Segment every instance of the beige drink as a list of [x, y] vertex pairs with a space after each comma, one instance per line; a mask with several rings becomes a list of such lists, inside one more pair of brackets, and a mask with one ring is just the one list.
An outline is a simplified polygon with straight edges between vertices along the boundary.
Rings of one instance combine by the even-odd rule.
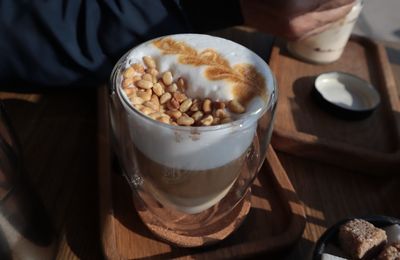
[[162, 205], [185, 213], [196, 214], [213, 206], [226, 196], [242, 171], [257, 128], [257, 121], [264, 112], [270, 102], [274, 84], [271, 73], [263, 60], [246, 48], [230, 41], [205, 35], [185, 34], [159, 38], [140, 45], [129, 52], [123, 63], [124, 68], [118, 80], [117, 96], [122, 100], [121, 112], [126, 118], [129, 135], [125, 141], [124, 146], [131, 146], [135, 159], [135, 165], [130, 174], [140, 176], [143, 181], [141, 188], [152, 195]]

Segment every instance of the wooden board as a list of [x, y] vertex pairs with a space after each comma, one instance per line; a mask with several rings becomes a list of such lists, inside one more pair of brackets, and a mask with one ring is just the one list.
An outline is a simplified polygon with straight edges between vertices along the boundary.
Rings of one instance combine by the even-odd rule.
[[[400, 165], [400, 104], [394, 78], [384, 48], [380, 45], [366, 38], [353, 36], [347, 45], [342, 57], [332, 64], [322, 65], [309, 64], [293, 58], [288, 53], [282, 43], [277, 43], [273, 49], [270, 62], [270, 66], [276, 77], [279, 90], [279, 97], [272, 143], [275, 149], [306, 158], [310, 158], [337, 165], [361, 172], [365, 172], [380, 175], [386, 173], [399, 173]], [[354, 74], [372, 83], [380, 93], [382, 102], [376, 111], [366, 119], [358, 121], [350, 121], [337, 118], [321, 109], [314, 101], [311, 96], [314, 79], [321, 73], [330, 71], [341, 71]]]
[[120, 174], [112, 169], [107, 107], [108, 101], [105, 87], [99, 89], [98, 101], [99, 133], [98, 131], [99, 184], [100, 224], [101, 242], [105, 256], [109, 259], [118, 259], [177, 258], [223, 258], [242, 257], [274, 251], [292, 245], [302, 234], [305, 224], [305, 217], [304, 208], [276, 155], [271, 146], [268, 152], [266, 160], [252, 188], [252, 208], [241, 226], [227, 239], [213, 246], [191, 249], [174, 247], [156, 238], [143, 224], [135, 211], [129, 186]]

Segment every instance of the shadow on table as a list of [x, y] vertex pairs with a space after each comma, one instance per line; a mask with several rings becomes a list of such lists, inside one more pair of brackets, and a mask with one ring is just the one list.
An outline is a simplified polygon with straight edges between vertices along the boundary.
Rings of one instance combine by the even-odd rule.
[[33, 102], [10, 99], [5, 101], [18, 136], [21, 141], [25, 166], [27, 173], [33, 184], [33, 190], [37, 192], [50, 216], [51, 221], [54, 226], [60, 242], [59, 253], [70, 254], [68, 247], [80, 259], [101, 259], [101, 249], [99, 241], [98, 219], [97, 174], [96, 170], [97, 165], [96, 142], [96, 102], [94, 89], [86, 90], [49, 92], [45, 95], [41, 95]]

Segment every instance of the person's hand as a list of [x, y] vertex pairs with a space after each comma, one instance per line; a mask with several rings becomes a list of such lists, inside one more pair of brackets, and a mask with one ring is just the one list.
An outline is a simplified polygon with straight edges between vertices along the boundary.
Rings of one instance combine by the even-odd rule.
[[353, 0], [277, 0], [241, 0], [241, 6], [244, 19], [245, 25], [253, 27], [259, 30], [292, 40], [298, 39], [322, 31], [332, 23], [337, 21], [344, 17], [351, 9], [355, 1]]

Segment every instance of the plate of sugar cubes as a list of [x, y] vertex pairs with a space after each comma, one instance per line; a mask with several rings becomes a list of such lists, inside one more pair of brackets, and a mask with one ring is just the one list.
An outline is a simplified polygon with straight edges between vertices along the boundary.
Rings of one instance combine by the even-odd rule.
[[366, 259], [391, 260], [400, 259], [400, 219], [392, 217], [379, 215], [377, 216], [371, 216], [348, 218], [340, 221], [325, 231], [316, 244], [313, 256], [313, 260], [332, 260], [355, 259]]

